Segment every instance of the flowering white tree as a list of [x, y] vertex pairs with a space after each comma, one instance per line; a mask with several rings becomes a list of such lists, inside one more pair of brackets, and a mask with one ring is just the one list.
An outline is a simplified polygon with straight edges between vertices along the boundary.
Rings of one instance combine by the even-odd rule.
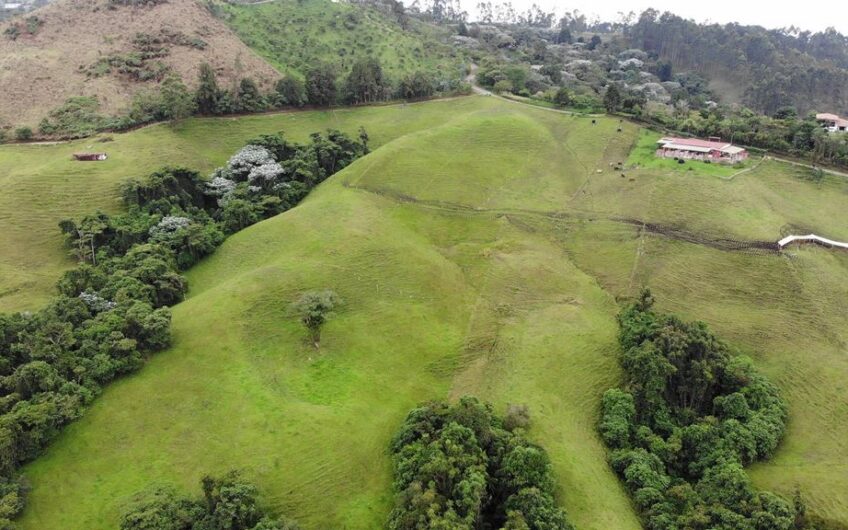
[[212, 175], [209, 181], [207, 181], [205, 193], [210, 196], [217, 197], [217, 202], [219, 206], [224, 206], [228, 201], [231, 194], [236, 188], [236, 182], [228, 177], [230, 173], [223, 168], [218, 168]]
[[248, 175], [248, 181], [251, 191], [257, 191], [273, 189], [277, 183], [281, 180], [285, 172], [282, 166], [278, 162], [273, 162], [254, 167]]
[[155, 238], [160, 235], [165, 235], [173, 233], [188, 226], [191, 222], [190, 218], [178, 216], [164, 216], [156, 226], [151, 227], [149, 234]]
[[260, 166], [276, 163], [270, 151], [263, 147], [254, 145], [247, 145], [241, 149], [228, 160], [227, 167], [231, 173], [234, 180], [241, 181], [245, 180], [253, 169]]
[[89, 309], [95, 312], [101, 312], [108, 311], [117, 306], [116, 302], [107, 300], [96, 293], [87, 290], [79, 294], [79, 299], [83, 301]]

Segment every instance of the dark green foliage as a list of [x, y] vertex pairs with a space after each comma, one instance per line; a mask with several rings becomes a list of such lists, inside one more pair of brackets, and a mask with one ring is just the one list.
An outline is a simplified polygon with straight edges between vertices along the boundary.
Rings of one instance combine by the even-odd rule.
[[80, 138], [92, 135], [104, 126], [106, 118], [98, 114], [99, 103], [96, 97], [71, 97], [63, 105], [51, 111], [39, 126], [39, 133], [46, 135], [56, 135], [68, 138]]
[[587, 46], [588, 51], [589, 50], [595, 50], [598, 46], [602, 44], [602, 39], [597, 35], [593, 35], [590, 40]]
[[769, 30], [759, 26], [744, 26], [737, 24], [700, 24], [671, 13], [648, 9], [641, 14], [637, 22], [627, 28], [625, 35], [630, 45], [659, 57], [664, 64], [673, 65], [678, 70], [691, 69], [705, 75], [723, 71], [730, 72], [728, 81], [746, 87], [743, 99], [745, 104], [766, 114], [772, 114], [781, 107], [792, 105], [803, 114], [817, 108], [834, 111], [847, 108], [848, 98], [843, 88], [848, 82], [848, 40], [832, 27], [817, 33], [806, 31], [796, 33], [782, 29]]
[[138, 495], [133, 506], [121, 517], [120, 530], [297, 530], [299, 526], [288, 520], [271, 518], [258, 503], [256, 488], [235, 472], [231, 472], [221, 477], [206, 476], [202, 480], [203, 498], [195, 499], [178, 495], [173, 489], [158, 487]]
[[307, 73], [305, 86], [308, 102], [313, 105], [320, 106], [328, 106], [336, 103], [337, 97], [337, 92], [336, 81], [337, 75], [335, 67], [329, 64], [319, 64], [310, 69]]
[[275, 86], [275, 90], [277, 97], [277, 104], [280, 106], [292, 106], [299, 107], [304, 105], [307, 101], [304, 83], [299, 79], [291, 75], [287, 75], [276, 82]]
[[493, 414], [491, 407], [467, 396], [453, 406], [440, 402], [433, 402], [412, 410], [391, 444], [395, 472], [396, 506], [389, 518], [388, 527], [392, 529], [412, 529], [449, 528], [453, 529], [494, 528], [548, 530], [572, 529], [564, 512], [554, 501], [555, 485], [550, 462], [544, 450], [525, 439], [521, 426], [527, 426], [527, 407], [514, 407], [508, 416], [514, 416], [507, 422]]
[[31, 128], [27, 126], [23, 126], [15, 129], [15, 138], [20, 141], [26, 141], [31, 139], [33, 135], [33, 132]]
[[384, 77], [381, 65], [377, 59], [370, 57], [355, 61], [346, 79], [345, 86], [345, 100], [351, 104], [370, 103], [386, 99], [392, 93], [388, 80]]
[[[127, 117], [126, 126], [129, 126], [157, 121], [178, 120], [189, 116], [196, 111], [196, 103], [194, 95], [185, 87], [180, 78], [170, 74], [160, 85], [158, 91], [142, 91], [135, 94], [131, 108]], [[123, 128], [120, 124], [114, 128]]]
[[240, 82], [237, 94], [238, 108], [239, 112], [259, 112], [268, 110], [269, 106], [266, 100], [262, 95], [257, 85], [252, 79], [244, 78]]
[[564, 87], [560, 87], [557, 91], [554, 96], [553, 101], [557, 106], [564, 107], [569, 106], [572, 102], [572, 95], [570, 91]]
[[701, 322], [687, 323], [675, 317], [654, 312], [652, 295], [646, 289], [638, 301], [624, 309], [619, 317], [623, 364], [627, 383], [623, 389], [612, 389], [604, 393], [599, 431], [606, 444], [612, 449], [611, 464], [627, 486], [648, 527], [657, 529], [698, 528], [788, 529], [793, 527], [795, 511], [788, 502], [771, 494], [754, 492], [743, 466], [772, 455], [785, 430], [786, 407], [774, 386], [754, 370], [751, 359], [732, 355], [728, 347]]
[[132, 51], [125, 53], [116, 53], [100, 58], [86, 69], [86, 74], [90, 77], [99, 77], [109, 74], [117, 74], [135, 82], [160, 81], [171, 72], [170, 68], [159, 59], [168, 54], [163, 52], [137, 51]]
[[616, 112], [620, 107], [622, 103], [622, 98], [620, 90], [615, 84], [611, 83], [608, 86], [604, 95], [603, 103], [607, 111], [611, 113]]
[[221, 91], [218, 86], [215, 72], [208, 63], [202, 63], [199, 69], [199, 81], [195, 96], [198, 112], [203, 115], [209, 115], [218, 113], [219, 105], [219, 101], [221, 97]]
[[417, 71], [402, 78], [399, 83], [398, 88], [398, 96], [405, 99], [414, 99], [428, 97], [435, 93], [435, 84], [433, 78], [425, 72]]
[[[181, 272], [213, 252], [224, 241], [224, 236], [296, 205], [315, 185], [366, 152], [367, 146], [333, 130], [326, 135], [314, 134], [309, 145], [289, 144], [281, 136], [264, 135], [233, 157], [228, 166], [217, 171], [211, 182], [201, 178], [197, 172], [182, 168], [165, 168], [142, 180], [131, 180], [124, 185], [122, 192], [126, 213], [111, 216], [99, 211], [78, 221], [64, 220], [59, 225], [71, 250], [80, 259], [80, 266], [65, 273], [57, 284], [58, 295], [47, 307], [35, 313], [0, 314], [0, 527], [22, 509], [24, 489], [14, 478], [20, 465], [38, 456], [63, 427], [79, 417], [104, 386], [117, 377], [139, 369], [147, 357], [170, 344], [170, 306], [182, 301], [188, 286]], [[252, 500], [256, 493], [245, 485], [211, 480], [206, 491], [210, 510], [193, 526], [186, 523], [195, 513], [191, 503], [170, 500], [162, 491], [151, 496], [143, 508], [124, 521], [128, 529], [192, 528], [199, 530], [245, 528], [270, 530], [290, 527], [263, 518]], [[231, 180], [241, 170], [241, 181]]]

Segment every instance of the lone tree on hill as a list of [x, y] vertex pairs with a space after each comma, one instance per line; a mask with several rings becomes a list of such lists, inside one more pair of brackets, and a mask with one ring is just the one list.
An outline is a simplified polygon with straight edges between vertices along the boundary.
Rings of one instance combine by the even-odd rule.
[[294, 304], [294, 308], [300, 316], [301, 322], [306, 326], [310, 333], [312, 341], [317, 350], [320, 346], [320, 334], [321, 328], [331, 314], [334, 308], [341, 304], [341, 300], [335, 292], [331, 290], [323, 290], [321, 291], [311, 291], [304, 294], [299, 301]]

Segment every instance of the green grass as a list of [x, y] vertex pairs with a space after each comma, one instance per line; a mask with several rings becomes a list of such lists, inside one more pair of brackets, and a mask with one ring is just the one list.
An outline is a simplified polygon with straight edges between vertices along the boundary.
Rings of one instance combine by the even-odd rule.
[[[600, 393], [619, 382], [615, 316], [620, 302], [650, 284], [663, 310], [706, 321], [778, 383], [790, 406], [789, 430], [775, 457], [750, 469], [756, 485], [789, 496], [800, 485], [811, 512], [848, 523], [848, 325], [848, 254], [808, 246], [777, 253], [730, 252], [647, 233], [621, 219], [639, 219], [711, 238], [776, 241], [784, 232], [803, 229], [838, 239], [848, 239], [847, 182], [830, 176], [815, 184], [804, 170], [770, 161], [727, 181], [710, 166], [687, 172], [661, 164], [627, 170], [624, 178], [610, 166], [627, 159], [643, 132], [616, 119], [574, 117], [490, 98], [476, 97], [417, 105], [187, 122], [176, 129], [156, 127], [117, 137], [109, 148], [115, 167], [85, 165], [112, 186], [127, 175], [149, 171], [161, 157], [208, 169], [224, 160], [246, 137], [283, 128], [294, 139], [331, 124], [349, 132], [364, 124], [379, 148], [320, 186], [301, 206], [230, 237], [219, 251], [189, 272], [190, 299], [174, 308], [174, 347], [154, 357], [140, 373], [117, 382], [25, 472], [34, 489], [21, 525], [26, 529], [112, 528], [131, 495], [151, 482], [172, 484], [191, 492], [202, 474], [243, 467], [274, 510], [296, 517], [308, 528], [380, 528], [392, 503], [387, 443], [409, 408], [421, 400], [475, 394], [502, 407], [513, 402], [529, 403], [533, 420], [530, 436], [549, 450], [560, 482], [560, 500], [580, 529], [639, 528], [628, 498], [609, 468], [595, 431]], [[334, 288], [346, 302], [325, 328], [320, 353], [312, 348], [289, 306], [304, 290]], [[41, 159], [47, 176], [58, 173], [46, 158], [27, 158], [26, 149], [41, 149], [58, 169], [71, 146], [0, 148], [0, 163], [28, 176], [9, 189], [24, 205]], [[20, 248], [47, 248], [48, 242], [19, 238]]]
[[[574, 151], [564, 133], [587, 126], [583, 122], [481, 98], [452, 103], [453, 115], [423, 132], [414, 132], [388, 143], [324, 184], [298, 208], [241, 232], [190, 273], [191, 298], [174, 309], [174, 348], [157, 356], [139, 374], [112, 385], [86, 415], [25, 472], [34, 486], [23, 524], [24, 528], [110, 528], [132, 494], [149, 482], [170, 482], [189, 489], [203, 473], [234, 467], [246, 468], [274, 509], [293, 515], [308, 528], [376, 528], [385, 520], [391, 500], [387, 443], [409, 408], [422, 400], [473, 393], [504, 407], [507, 402], [529, 402], [536, 422], [531, 435], [549, 449], [561, 481], [561, 499], [582, 528], [639, 528], [627, 498], [605, 462], [604, 450], [594, 431], [599, 393], [616, 382], [614, 300], [574, 266], [545, 232], [534, 233], [521, 218], [476, 208], [554, 208], [557, 194], [573, 192], [585, 178], [584, 166], [603, 165], [603, 150], [584, 159], [573, 154], [553, 157], [516, 174], [535, 155]], [[325, 329], [320, 353], [315, 351], [288, 305], [305, 289], [332, 288], [347, 302]], [[510, 157], [490, 157], [513, 142], [542, 143], [542, 151], [495, 170]], [[454, 202], [463, 186], [471, 192], [491, 179], [490, 188], [467, 197], [468, 209]], [[451, 156], [439, 163], [414, 153], [412, 148], [433, 154], [452, 147]], [[626, 144], [606, 122], [611, 150]], [[524, 184], [531, 170], [539, 174], [532, 186]]]
[[723, 177], [729, 177], [756, 164], [757, 160], [752, 159], [732, 165], [709, 163], [702, 161], [690, 160], [681, 165], [677, 160], [656, 157], [655, 153], [658, 141], [662, 135], [652, 130], [642, 129], [633, 150], [625, 163], [627, 167], [635, 166], [660, 170], [702, 174]]
[[442, 29], [410, 18], [407, 29], [402, 28], [394, 16], [374, 8], [326, 0], [277, 0], [257, 5], [235, 4], [220, 4], [225, 20], [244, 42], [281, 71], [303, 76], [309, 68], [319, 61], [335, 64], [341, 73], [347, 72], [356, 59], [366, 57], [377, 57], [390, 77], [397, 79], [403, 74], [419, 70], [441, 73], [445, 79], [459, 79], [462, 75], [463, 61], [456, 49], [444, 43], [448, 33]]
[[[442, 123], [456, 113], [482, 108], [494, 104], [482, 98], [466, 98], [458, 100], [433, 102], [424, 106], [419, 104], [259, 115], [237, 118], [190, 119], [176, 125], [158, 125], [127, 134], [113, 134], [113, 142], [99, 143], [94, 138], [54, 145], [0, 145], [0, 254], [0, 311], [34, 309], [44, 304], [54, 292], [54, 285], [61, 273], [74, 265], [63, 246], [58, 224], [63, 218], [83, 216], [96, 210], [115, 211], [119, 208], [120, 183], [131, 177], [141, 177], [166, 164], [183, 165], [207, 172], [222, 163], [251, 137], [282, 130], [294, 140], [305, 141], [310, 133], [332, 127], [355, 135], [360, 124], [368, 130], [375, 147], [396, 137]], [[70, 154], [80, 151], [105, 151], [110, 157], [104, 162], [75, 162]]]

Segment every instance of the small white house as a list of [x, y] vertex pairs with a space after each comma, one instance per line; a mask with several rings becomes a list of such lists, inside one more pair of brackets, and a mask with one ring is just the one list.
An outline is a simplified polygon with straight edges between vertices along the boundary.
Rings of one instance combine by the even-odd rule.
[[844, 132], [848, 131], [848, 119], [844, 119], [835, 114], [827, 113], [820, 113], [816, 115], [816, 119], [822, 127], [830, 132]]

